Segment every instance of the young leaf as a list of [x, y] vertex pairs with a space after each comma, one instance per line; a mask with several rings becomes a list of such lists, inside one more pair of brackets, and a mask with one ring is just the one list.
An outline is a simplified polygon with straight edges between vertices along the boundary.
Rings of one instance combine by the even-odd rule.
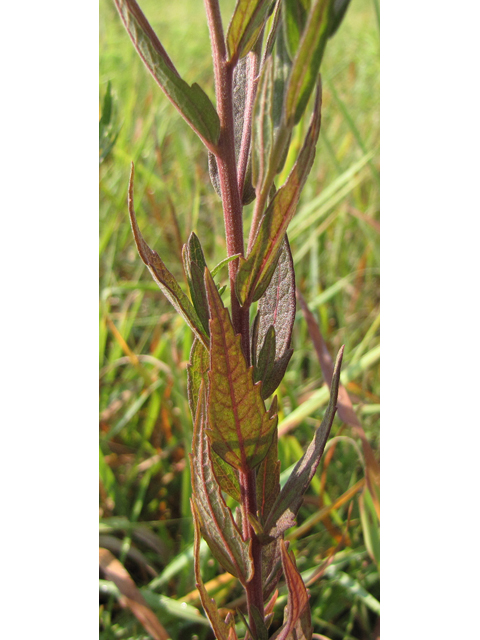
[[342, 347], [337, 357], [332, 381], [329, 404], [323, 420], [307, 450], [295, 467], [275, 502], [265, 523], [264, 530], [268, 540], [282, 535], [284, 531], [293, 525], [304, 494], [309, 486], [321, 458], [332, 425], [336, 410], [340, 373], [344, 347]]
[[201, 537], [199, 520], [192, 501], [191, 502], [194, 524], [194, 565], [196, 584], [203, 607], [213, 629], [217, 640], [238, 640], [233, 623], [232, 618], [227, 618], [230, 623], [224, 622], [221, 618], [214, 600], [209, 595], [205, 587], [201, 576], [200, 559], [200, 547]]
[[220, 133], [220, 123], [218, 115], [213, 105], [208, 97], [198, 84], [188, 85], [180, 76], [151, 26], [135, 0], [114, 0], [115, 4], [126, 29], [137, 51], [153, 77], [184, 118], [209, 148], [213, 147], [217, 144]]
[[265, 521], [280, 491], [280, 463], [278, 459], [278, 435], [275, 430], [274, 438], [266, 456], [258, 468], [256, 481], [257, 499], [257, 510], [261, 523]]
[[311, 4], [311, 0], [282, 0], [282, 5], [284, 18], [283, 22], [284, 28], [284, 32], [290, 58], [293, 59], [297, 51], [305, 26], [310, 9]]
[[329, 31], [329, 39], [335, 34], [339, 27], [349, 6], [350, 0], [333, 0], [332, 12]]
[[275, 359], [276, 343], [275, 332], [275, 328], [271, 325], [265, 337], [264, 342], [259, 354], [258, 359], [254, 363], [254, 382], [263, 381], [268, 378], [272, 371]]
[[333, 0], [313, 0], [313, 2], [301, 40], [293, 62], [285, 97], [285, 113], [286, 121], [297, 124], [304, 112], [311, 94], [317, 82], [320, 65], [328, 38]]
[[211, 459], [215, 475], [222, 491], [224, 491], [238, 502], [241, 503], [241, 495], [238, 477], [238, 472], [213, 451], [211, 449]]
[[289, 223], [295, 213], [301, 191], [312, 166], [315, 155], [315, 148], [320, 130], [321, 118], [321, 100], [319, 91], [316, 98], [314, 110], [309, 128], [302, 148], [298, 158], [284, 185], [277, 191], [260, 222], [259, 229], [251, 250], [245, 260], [241, 258], [235, 285], [236, 294], [241, 304], [258, 300], [266, 290], [277, 264], [279, 254]]
[[235, 468], [244, 472], [257, 466], [266, 455], [272, 440], [278, 419], [269, 415], [266, 410], [261, 395], [260, 385], [255, 385], [252, 378], [253, 367], [248, 368], [241, 348], [240, 335], [236, 336], [228, 313], [223, 304], [210, 273], [206, 269], [205, 277], [210, 313], [210, 361], [208, 407], [209, 419], [209, 437], [213, 450], [224, 460]]
[[245, 57], [254, 46], [266, 19], [271, 4], [271, 0], [237, 0], [235, 10], [228, 28], [227, 37], [227, 44], [229, 59], [240, 58]]
[[282, 574], [282, 568], [280, 542], [282, 538], [277, 538], [262, 548], [262, 566], [263, 596], [265, 602], [275, 590], [278, 584]]
[[195, 419], [197, 408], [198, 396], [202, 379], [207, 389], [208, 385], [208, 378], [207, 374], [210, 360], [208, 351], [198, 339], [194, 338], [190, 354], [190, 360], [187, 366], [187, 390], [189, 406], [193, 421]]
[[190, 456], [193, 497], [193, 501], [198, 515], [202, 533], [214, 556], [226, 570], [236, 577], [245, 585], [253, 577], [253, 563], [251, 551], [251, 541], [245, 542], [242, 537], [233, 518], [232, 513], [225, 503], [211, 465], [209, 443], [206, 435], [207, 417], [205, 388], [202, 381], [200, 387], [193, 435], [192, 452]]
[[312, 630], [310, 612], [308, 605], [309, 595], [306, 589], [301, 576], [296, 567], [293, 557], [288, 552], [284, 541], [280, 540], [280, 545], [282, 557], [282, 561], [288, 592], [288, 600], [285, 612], [286, 621], [282, 628], [277, 631], [270, 640], [311, 640], [312, 636]]
[[208, 305], [205, 288], [203, 274], [206, 267], [206, 263], [200, 242], [196, 234], [192, 232], [187, 243], [183, 248], [182, 254], [185, 270], [193, 304], [202, 323], [202, 325], [208, 336], [209, 332], [208, 319], [209, 321], [208, 309]]
[[190, 301], [182, 290], [174, 277], [168, 270], [158, 254], [149, 247], [141, 235], [136, 219], [134, 208], [133, 192], [134, 188], [134, 166], [132, 162], [128, 194], [128, 206], [131, 224], [138, 252], [144, 263], [148, 268], [156, 282], [167, 298], [178, 312], [184, 319], [204, 345], [208, 347], [209, 344], [208, 337], [195, 309]]
[[252, 131], [252, 170], [253, 182], [258, 192], [262, 189], [268, 170], [273, 143], [273, 93], [274, 89], [273, 60], [270, 56], [266, 61], [264, 65], [260, 77], [254, 107], [253, 116], [255, 125]]
[[[233, 106], [234, 128], [235, 156], [238, 163], [238, 159], [244, 131], [245, 113], [247, 92], [248, 66], [247, 58], [242, 58], [235, 67], [233, 78]], [[208, 161], [209, 173], [212, 184], [218, 196], [221, 197], [221, 192], [220, 181], [216, 159], [213, 153], [209, 152], [208, 157]], [[255, 197], [255, 193], [251, 181], [251, 175], [249, 176], [247, 171], [244, 183], [242, 197], [242, 203], [245, 205], [249, 204]]]

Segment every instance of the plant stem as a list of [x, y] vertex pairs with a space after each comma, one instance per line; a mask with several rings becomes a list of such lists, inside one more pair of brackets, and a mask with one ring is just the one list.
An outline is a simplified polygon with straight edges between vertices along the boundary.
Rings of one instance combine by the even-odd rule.
[[[217, 161], [222, 199], [228, 256], [239, 254], [244, 255], [242, 203], [238, 187], [235, 151], [233, 109], [233, 71], [237, 60], [228, 61], [219, 5], [217, 0], [204, 0], [211, 42], [215, 81], [215, 87], [217, 102], [217, 110], [220, 121], [220, 138], [214, 153]], [[229, 273], [231, 300], [232, 320], [235, 331], [241, 334], [242, 348], [248, 365], [250, 364], [249, 343], [249, 307], [241, 307], [235, 292], [235, 279], [238, 268], [238, 259], [229, 263]]]
[[[233, 73], [237, 60], [228, 60], [218, 0], [204, 0], [211, 42], [214, 68], [217, 109], [220, 121], [220, 137], [215, 153], [219, 175], [222, 198], [228, 256], [236, 254], [244, 255], [242, 204], [238, 176], [243, 186], [245, 164], [240, 162], [240, 173], [237, 175], [235, 152], [233, 108]], [[251, 629], [255, 632], [256, 626], [252, 607], [256, 607], [263, 621], [264, 614], [262, 574], [262, 549], [248, 518], [249, 514], [256, 515], [256, 471], [248, 468], [239, 474], [243, 528], [242, 534], [245, 539], [252, 538], [252, 549], [254, 568], [254, 576], [246, 586], [247, 605]], [[241, 334], [242, 347], [248, 366], [250, 363], [249, 326], [249, 305], [240, 306], [235, 291], [235, 279], [238, 268], [238, 259], [229, 263], [229, 270], [231, 297], [232, 320], [235, 331]], [[251, 62], [251, 79], [256, 79], [255, 65]], [[254, 87], [251, 82], [252, 89], [249, 109], [253, 107]], [[249, 145], [249, 131], [244, 142]]]

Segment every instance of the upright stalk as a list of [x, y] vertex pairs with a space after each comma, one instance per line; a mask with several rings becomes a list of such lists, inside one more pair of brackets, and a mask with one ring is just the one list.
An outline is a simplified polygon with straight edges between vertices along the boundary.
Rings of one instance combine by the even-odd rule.
[[[245, 167], [240, 157], [240, 185], [238, 180], [235, 152], [233, 107], [233, 76], [236, 60], [228, 60], [218, 0], [204, 0], [211, 41], [218, 115], [220, 120], [220, 137], [215, 153], [218, 169], [222, 198], [228, 256], [244, 253], [243, 226], [243, 210], [240, 187], [243, 189], [243, 176]], [[264, 615], [262, 576], [262, 548], [249, 521], [249, 514], [256, 516], [256, 477], [255, 470], [249, 469], [244, 473], [239, 473], [243, 521], [243, 539], [252, 538], [252, 551], [254, 566], [254, 576], [246, 586], [247, 604], [250, 626], [255, 633], [256, 627], [252, 607], [256, 608], [263, 621]], [[229, 263], [232, 320], [235, 331], [241, 334], [242, 349], [248, 365], [250, 364], [249, 323], [249, 305], [240, 306], [235, 291], [235, 278], [238, 267], [238, 259]], [[251, 64], [249, 108], [253, 107], [254, 87], [252, 82], [256, 76], [257, 63], [252, 60]], [[249, 131], [245, 143], [249, 145]], [[247, 122], [251, 119], [251, 115], [247, 114]]]

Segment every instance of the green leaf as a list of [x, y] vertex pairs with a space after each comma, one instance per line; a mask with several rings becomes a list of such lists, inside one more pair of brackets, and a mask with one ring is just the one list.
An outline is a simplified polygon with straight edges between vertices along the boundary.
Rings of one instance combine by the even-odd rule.
[[259, 229], [251, 250], [246, 259], [240, 258], [240, 264], [237, 274], [235, 288], [237, 296], [241, 304], [258, 300], [265, 291], [275, 270], [288, 225], [295, 213], [302, 189], [312, 166], [321, 123], [321, 100], [319, 91], [316, 98], [314, 110], [309, 128], [302, 148], [298, 158], [284, 185], [277, 191], [260, 222]]
[[211, 101], [198, 84], [188, 85], [180, 76], [151, 26], [135, 0], [114, 0], [116, 6], [126, 29], [137, 51], [153, 77], [184, 118], [208, 147], [213, 147], [217, 144], [220, 133], [220, 123], [218, 115]]
[[267, 539], [281, 536], [285, 530], [294, 525], [296, 515], [301, 504], [304, 493], [308, 488], [317, 468], [330, 432], [336, 410], [341, 366], [344, 348], [343, 346], [338, 354], [333, 375], [329, 403], [324, 417], [321, 424], [318, 428], [313, 439], [305, 453], [296, 465], [274, 504], [265, 524], [264, 529]]
[[[257, 499], [257, 509], [261, 523], [265, 521], [280, 491], [280, 463], [278, 459], [278, 435], [276, 430], [274, 436], [266, 456], [258, 468], [256, 481]], [[274, 401], [276, 407], [276, 395]]]
[[206, 269], [205, 279], [210, 311], [210, 360], [208, 405], [209, 419], [209, 437], [213, 450], [224, 460], [235, 468], [244, 472], [257, 466], [266, 455], [272, 440], [278, 419], [268, 414], [261, 396], [260, 385], [253, 382], [253, 367], [247, 367], [240, 340], [240, 335], [235, 334], [228, 312], [224, 307], [212, 277]]
[[333, 4], [330, 24], [329, 33], [329, 39], [335, 34], [344, 18], [346, 12], [350, 3], [350, 0], [333, 0]]
[[257, 360], [254, 363], [254, 382], [263, 381], [268, 378], [272, 371], [275, 359], [276, 342], [275, 333], [275, 327], [270, 326], [265, 337], [264, 341]]
[[208, 389], [208, 378], [207, 374], [210, 360], [209, 353], [201, 341], [195, 338], [190, 353], [190, 360], [187, 366], [187, 387], [188, 401], [193, 421], [196, 415], [199, 391], [202, 380]]
[[200, 242], [196, 234], [192, 232], [187, 243], [183, 246], [182, 254], [185, 270], [193, 304], [201, 321], [207, 335], [209, 335], [209, 327], [208, 322], [209, 318], [208, 311], [208, 305], [205, 288], [203, 274], [206, 267], [206, 263]]
[[149, 247], [142, 236], [139, 229], [136, 218], [134, 208], [133, 192], [134, 186], [134, 166], [132, 162], [128, 194], [128, 206], [131, 224], [138, 252], [144, 263], [148, 268], [156, 282], [167, 298], [178, 312], [184, 319], [204, 345], [208, 347], [208, 337], [195, 309], [189, 299], [182, 290], [174, 277], [168, 270], [158, 254]]
[[195, 509], [198, 516], [202, 533], [212, 553], [222, 566], [226, 570], [239, 579], [244, 586], [253, 576], [253, 562], [251, 548], [251, 541], [245, 542], [233, 518], [232, 512], [225, 503], [218, 483], [214, 473], [210, 457], [210, 448], [206, 434], [207, 423], [206, 390], [202, 382], [200, 387], [193, 435], [192, 452], [190, 456], [193, 498]]
[[199, 592], [202, 605], [213, 629], [217, 640], [237, 640], [233, 620], [228, 624], [222, 620], [215, 602], [209, 595], [204, 585], [201, 574], [200, 559], [200, 544], [201, 540], [199, 519], [192, 502], [192, 510], [195, 530], [194, 545], [194, 563], [196, 586]]
[[310, 610], [308, 602], [309, 596], [301, 576], [295, 564], [293, 554], [289, 555], [285, 543], [282, 539], [280, 545], [282, 557], [282, 561], [288, 592], [288, 601], [285, 610], [285, 623], [271, 638], [271, 640], [311, 640], [312, 636], [312, 630]]
[[299, 45], [305, 26], [311, 5], [311, 0], [282, 0], [282, 6], [284, 19], [283, 20], [284, 32], [290, 58], [293, 59], [298, 49]]
[[236, 6], [227, 33], [227, 44], [229, 59], [231, 60], [237, 57], [241, 58], [247, 55], [254, 46], [267, 17], [271, 2], [270, 0], [237, 0]]
[[314, 0], [308, 18], [298, 49], [294, 58], [285, 98], [285, 115], [288, 122], [298, 123], [304, 112], [311, 94], [317, 82], [319, 70], [329, 33], [332, 0]]
[[214, 277], [218, 274], [220, 270], [230, 262], [240, 257], [242, 255], [240, 254], [235, 254], [233, 255], [228, 257], [224, 259], [213, 268], [211, 272], [212, 277]]
[[238, 502], [241, 503], [241, 495], [238, 477], [238, 472], [213, 451], [211, 451], [211, 459], [215, 475], [222, 491], [224, 491]]

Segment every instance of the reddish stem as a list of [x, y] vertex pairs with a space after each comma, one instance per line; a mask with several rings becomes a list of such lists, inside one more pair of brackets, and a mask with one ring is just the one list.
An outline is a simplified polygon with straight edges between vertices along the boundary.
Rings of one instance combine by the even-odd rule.
[[[237, 60], [228, 60], [219, 5], [218, 0], [204, 0], [211, 42], [214, 67], [217, 110], [220, 121], [220, 138], [214, 153], [217, 161], [222, 199], [228, 256], [239, 254], [244, 255], [243, 222], [243, 209], [239, 187], [235, 154], [233, 107], [233, 73]], [[256, 475], [254, 470], [246, 469], [239, 476], [243, 522], [242, 536], [246, 539], [252, 538], [252, 550], [254, 566], [254, 576], [246, 586], [247, 605], [250, 627], [256, 632], [255, 618], [252, 612], [252, 607], [256, 608], [263, 620], [264, 616], [262, 575], [262, 549], [248, 518], [249, 514], [256, 515]], [[235, 281], [239, 260], [229, 262], [232, 320], [235, 331], [241, 334], [242, 347], [248, 366], [250, 363], [249, 326], [249, 305], [240, 306], [235, 291]], [[243, 188], [243, 166], [241, 166], [240, 180]]]

